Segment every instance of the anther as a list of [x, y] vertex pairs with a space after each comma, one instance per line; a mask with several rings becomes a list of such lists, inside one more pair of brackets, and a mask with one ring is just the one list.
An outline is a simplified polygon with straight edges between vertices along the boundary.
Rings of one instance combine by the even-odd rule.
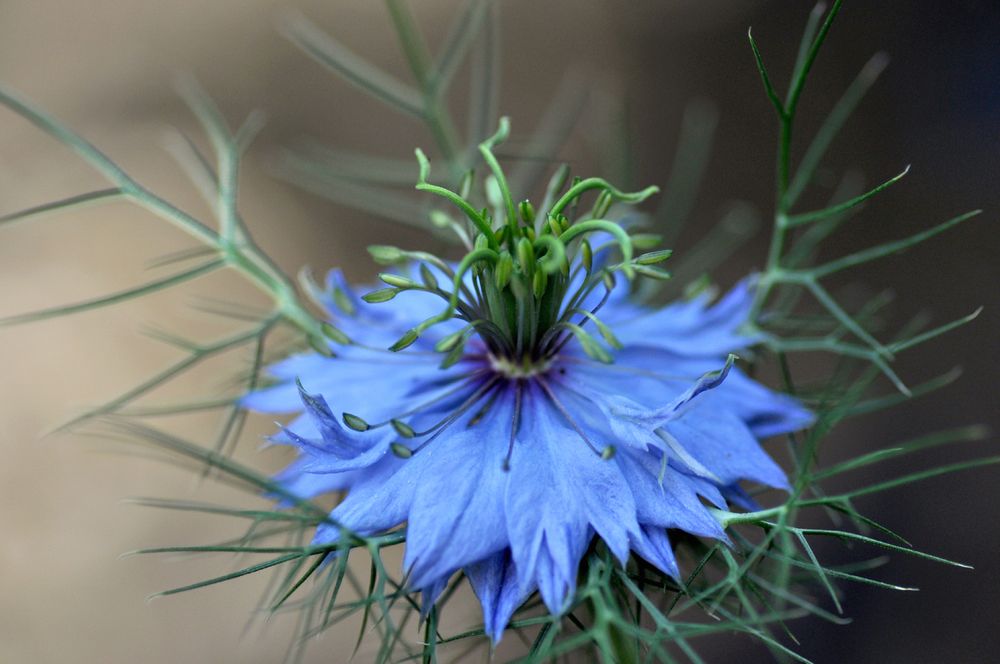
[[515, 387], [515, 401], [514, 408], [509, 436], [509, 441], [507, 453], [502, 465], [502, 470], [509, 473], [510, 467], [510, 463], [517, 433], [519, 428], [523, 387], [523, 382], [517, 379]]
[[415, 436], [414, 430], [406, 423], [398, 419], [391, 419], [391, 425], [401, 437], [409, 439]]
[[411, 458], [413, 454], [413, 450], [400, 443], [392, 443], [390, 446], [392, 453], [396, 456], [402, 459], [407, 459]]
[[371, 428], [369, 424], [362, 418], [350, 413], [344, 412], [342, 416], [345, 425], [354, 430], [360, 432], [365, 432]]

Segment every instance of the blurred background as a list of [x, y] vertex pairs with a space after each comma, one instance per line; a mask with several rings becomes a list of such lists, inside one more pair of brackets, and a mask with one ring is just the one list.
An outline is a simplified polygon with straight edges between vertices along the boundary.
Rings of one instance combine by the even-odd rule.
[[[174, 351], [140, 334], [149, 324], [195, 336], [223, 330], [221, 322], [191, 308], [196, 296], [254, 299], [236, 280], [216, 278], [120, 307], [0, 331], [0, 442], [3, 462], [0, 466], [0, 662], [269, 662], [281, 660], [290, 631], [286, 620], [244, 630], [264, 580], [250, 579], [146, 603], [145, 596], [231, 567], [232, 560], [199, 561], [117, 557], [139, 547], [211, 541], [232, 524], [123, 504], [128, 496], [188, 497], [250, 504], [250, 499], [140, 455], [124, 456], [94, 437], [45, 434], [84, 409], [113, 397], [177, 358]], [[139, 180], [199, 216], [208, 212], [161, 145], [165, 127], [195, 128], [171, 85], [176, 72], [194, 73], [234, 125], [255, 107], [266, 111], [271, 121], [247, 159], [243, 184], [242, 211], [261, 242], [291, 274], [306, 263], [320, 271], [340, 264], [354, 280], [373, 276], [364, 246], [409, 234], [395, 226], [280, 183], [269, 173], [277, 148], [305, 135], [331, 145], [404, 158], [432, 140], [416, 122], [391, 112], [305, 58], [273, 28], [281, 11], [297, 8], [358, 52], [402, 77], [408, 75], [383, 5], [377, 2], [236, 0], [152, 2], [4, 0], [0, 5], [0, 78], [97, 144]], [[800, 138], [807, 138], [871, 54], [884, 49], [891, 64], [834, 146], [827, 162], [832, 182], [844, 171], [859, 170], [871, 186], [912, 164], [909, 177], [874, 202], [826, 246], [829, 257], [904, 235], [977, 207], [986, 214], [929, 244], [850, 274], [838, 287], [864, 280], [871, 293], [891, 286], [898, 294], [890, 318], [897, 324], [928, 310], [939, 324], [986, 305], [976, 322], [899, 358], [896, 370], [914, 384], [962, 366], [962, 380], [932, 397], [843, 427], [826, 446], [832, 459], [943, 428], [981, 422], [1000, 428], [995, 365], [1000, 318], [997, 218], [1000, 213], [1000, 7], [993, 0], [901, 3], [846, 2], [802, 98]], [[692, 99], [712, 100], [719, 122], [704, 187], [694, 203], [691, 226], [674, 244], [680, 255], [738, 199], [771, 214], [776, 123], [759, 83], [745, 35], [751, 24], [774, 79], [785, 81], [811, 4], [793, 0], [504, 1], [501, 111], [512, 116], [515, 137], [533, 127], [565, 75], [574, 70], [596, 89], [579, 125], [598, 140], [572, 139], [561, 156], [584, 172], [602, 157], [600, 146], [626, 126], [629, 150], [618, 153], [635, 184], [666, 183], [685, 108]], [[817, 662], [992, 661], [999, 650], [1000, 530], [991, 511], [1000, 498], [995, 468], [925, 481], [860, 503], [863, 512], [905, 535], [920, 549], [975, 565], [973, 572], [897, 557], [877, 578], [921, 587], [917, 594], [845, 586], [849, 626], [801, 623], [802, 653]], [[0, 317], [64, 303], [146, 281], [149, 260], [191, 245], [180, 233], [132, 206], [118, 204], [0, 228]], [[107, 185], [80, 160], [8, 111], [0, 113], [0, 215]], [[258, 451], [261, 436], [274, 430], [267, 418], [257, 418], [245, 434], [237, 458], [274, 471], [288, 461], [281, 450]], [[453, 0], [422, 0], [412, 4], [433, 48], [461, 4]], [[725, 285], [764, 262], [767, 235], [761, 231], [714, 275]], [[225, 386], [234, 366], [220, 363], [161, 393], [166, 401]], [[895, 468], [901, 471], [996, 452], [993, 436], [967, 447], [939, 449]], [[765, 650], [739, 639], [707, 649], [707, 661], [769, 661]], [[309, 661], [346, 662], [353, 639], [330, 633], [312, 649]], [[202, 440], [216, 421], [206, 416], [173, 425]], [[872, 553], [835, 546], [821, 551], [832, 562]], [[852, 481], [874, 481], [883, 467], [875, 465]], [[621, 101], [620, 115], [602, 112]]]

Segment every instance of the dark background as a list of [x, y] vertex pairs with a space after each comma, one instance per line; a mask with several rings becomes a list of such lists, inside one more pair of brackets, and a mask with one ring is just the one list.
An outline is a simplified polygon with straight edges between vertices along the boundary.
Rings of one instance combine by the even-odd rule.
[[[128, 548], [216, 539], [217, 525], [117, 504], [124, 495], [231, 497], [157, 464], [94, 453], [93, 444], [72, 436], [36, 439], [78, 409], [119, 393], [174, 357], [134, 332], [150, 319], [214, 333], [212, 323], [191, 312], [189, 296], [164, 295], [113, 311], [0, 332], [0, 360], [8, 373], [0, 388], [4, 462], [0, 467], [0, 517], [8, 532], [0, 545], [0, 658], [4, 661], [275, 661], [287, 637], [280, 625], [241, 639], [241, 629], [260, 586], [252, 581], [143, 605], [146, 594], [202, 577], [198, 564], [115, 558]], [[234, 122], [255, 106], [265, 108], [272, 120], [248, 161], [242, 207], [264, 244], [289, 269], [343, 265], [354, 279], [372, 275], [363, 246], [406, 234], [396, 228], [274, 181], [266, 172], [276, 147], [304, 134], [328, 143], [403, 157], [431, 140], [415, 122], [393, 114], [307, 61], [273, 31], [274, 12], [293, 4], [360, 52], [402, 76], [407, 74], [380, 3], [225, 1], [63, 3], [9, 0], [0, 7], [0, 77], [76, 128], [165, 196], [204, 213], [157, 143], [164, 125], [193, 126], [169, 85], [175, 71], [194, 72]], [[937, 324], [986, 306], [975, 323], [901, 356], [895, 366], [904, 379], [915, 384], [961, 365], [963, 379], [936, 395], [837, 430], [825, 452], [833, 460], [939, 429], [979, 422], [1000, 427], [993, 368], [1000, 325], [996, 224], [1000, 210], [1000, 9], [995, 2], [847, 2], [804, 90], [799, 149], [862, 65], [878, 50], [889, 53], [891, 64], [833, 147], [827, 163], [832, 175], [859, 168], [871, 185], [912, 164], [909, 177], [871, 204], [826, 246], [829, 257], [908, 234], [976, 207], [985, 214], [918, 249], [851, 273], [833, 286], [850, 289], [854, 280], [898, 293], [890, 318], [895, 325], [928, 310]], [[678, 240], [678, 256], [736, 199], [751, 202], [766, 219], [771, 211], [776, 123], [760, 85], [745, 36], [750, 24], [777, 85], [786, 81], [810, 4], [796, 1], [502, 2], [504, 52], [502, 110], [527, 132], [571, 65], [595, 82], [591, 102], [626, 100], [634, 181], [663, 184], [669, 173], [683, 109], [692, 98], [712, 99], [720, 116], [715, 146], [690, 229]], [[908, 537], [920, 549], [975, 565], [973, 572], [897, 557], [876, 577], [922, 588], [918, 594], [845, 586], [848, 627], [800, 622], [801, 653], [817, 662], [992, 661], [1000, 645], [1000, 622], [995, 607], [1000, 581], [996, 469], [989, 468], [938, 478], [861, 501], [862, 511]], [[188, 245], [177, 234], [125, 205], [2, 230], [0, 282], [4, 315], [120, 288], [141, 278], [145, 259]], [[0, 115], [0, 213], [103, 185], [68, 153], [7, 112]], [[895, 473], [996, 452], [993, 436], [983, 442], [937, 450], [891, 468]], [[763, 263], [767, 235], [763, 231], [716, 274], [724, 285]], [[458, 2], [414, 2], [432, 44], [441, 38]], [[707, 661], [770, 661], [765, 650], [740, 639], [707, 647]], [[272, 430], [263, 418], [247, 436], [241, 459], [276, 469], [283, 461], [276, 452], [256, 453], [254, 436]], [[578, 136], [562, 155], [582, 168], [594, 163], [594, 154]], [[314, 661], [343, 661], [333, 633], [313, 650]], [[846, 561], [872, 552], [835, 545], [820, 550], [826, 560]], [[877, 482], [890, 467], [874, 465], [851, 482]], [[192, 291], [234, 294], [232, 283], [222, 280]], [[219, 384], [211, 372], [176, 389]], [[196, 434], [212, 422], [186, 424]]]

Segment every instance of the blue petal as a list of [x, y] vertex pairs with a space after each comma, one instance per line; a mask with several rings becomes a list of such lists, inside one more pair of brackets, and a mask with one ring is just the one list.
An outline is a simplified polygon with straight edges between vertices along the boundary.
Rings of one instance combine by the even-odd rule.
[[591, 526], [621, 561], [627, 560], [629, 534], [638, 532], [635, 505], [631, 492], [617, 464], [603, 460], [593, 452], [548, 401], [546, 394], [536, 385], [525, 387], [520, 431], [514, 448], [505, 505], [508, 532], [519, 581], [525, 586], [537, 582], [545, 602], [552, 612], [561, 611], [568, 590], [574, 586], [579, 559], [587, 546]]
[[644, 526], [656, 526], [662, 528], [677, 528], [696, 535], [724, 539], [725, 534], [719, 523], [709, 512], [698, 496], [700, 484], [668, 465], [664, 466], [652, 453], [634, 452], [628, 449], [615, 457], [633, 494], [637, 519]]
[[318, 439], [306, 438], [289, 429], [284, 430], [284, 438], [297, 445], [308, 458], [304, 470], [316, 473], [337, 473], [366, 467], [375, 463], [388, 452], [390, 443], [396, 437], [394, 431], [388, 427], [362, 432], [344, 428], [333, 414], [322, 396], [309, 394], [300, 383], [299, 388], [301, 401], [312, 422], [313, 427], [320, 434]]
[[[548, 546], [548, 535], [544, 539], [538, 553], [534, 583], [538, 585], [539, 593], [551, 613], [558, 614], [565, 610], [566, 606], [576, 587], [576, 568], [586, 549], [592, 533], [588, 530], [585, 536], [571, 543], [571, 549], [560, 551], [558, 546]], [[572, 566], [568, 565], [566, 561], [572, 561]]]
[[771, 390], [747, 377], [742, 371], [735, 369], [731, 374], [722, 388], [704, 396], [705, 401], [734, 413], [744, 421], [756, 437], [763, 438], [797, 431], [811, 426], [816, 417], [794, 398]]
[[647, 346], [692, 356], [722, 356], [757, 343], [761, 338], [744, 334], [740, 329], [747, 323], [753, 299], [751, 280], [743, 280], [714, 305], [709, 306], [707, 294], [686, 302], [675, 303], [656, 310], [647, 309], [639, 316], [628, 317], [634, 310], [626, 307], [603, 312], [602, 318], [614, 329], [617, 337], [627, 346]]
[[[610, 415], [613, 421], [625, 420], [647, 431], [652, 431], [681, 416], [694, 400], [702, 394], [722, 385], [729, 373], [732, 366], [733, 356], [731, 356], [720, 370], [704, 374], [686, 390], [666, 404], [654, 410], [641, 407], [637, 408], [631, 403], [620, 401], [610, 408]], [[610, 400], [614, 395], [609, 395]]]
[[504, 496], [510, 476], [501, 468], [507, 445], [503, 432], [511, 425], [513, 402], [512, 395], [505, 393], [499, 396], [483, 419], [470, 428], [464, 420], [457, 422], [408, 461], [420, 460], [425, 468], [418, 481], [408, 516], [408, 533], [404, 563], [415, 586], [420, 587], [430, 580], [486, 557], [506, 547], [508, 542], [504, 513]]
[[679, 569], [666, 530], [660, 527], [651, 527], [643, 526], [640, 535], [633, 537], [631, 542], [633, 550], [642, 558], [656, 567], [666, 574], [676, 579], [680, 576]]
[[764, 452], [748, 427], [733, 413], [708, 406], [695, 406], [682, 417], [667, 424], [665, 428], [691, 455], [718, 477], [723, 485], [735, 484], [742, 479], [749, 479], [776, 488], [788, 488], [787, 478], [779, 466]]
[[517, 574], [508, 549], [466, 567], [465, 572], [476, 595], [482, 605], [484, 628], [494, 643], [499, 643], [505, 629], [515, 611], [528, 597], [535, 590], [534, 586], [522, 588], [518, 582]]
[[[393, 455], [386, 455], [380, 462], [368, 468], [363, 475], [359, 475], [347, 496], [330, 514], [331, 523], [320, 524], [313, 540], [314, 544], [326, 544], [335, 542], [340, 538], [340, 525], [360, 535], [370, 535], [385, 532], [402, 523], [406, 518], [416, 486], [413, 469], [419, 470], [419, 463], [407, 463]], [[408, 462], [416, 461], [415, 457]]]
[[444, 576], [420, 588], [421, 595], [420, 608], [421, 620], [426, 619], [435, 604], [447, 586], [450, 574], [449, 576]]
[[728, 501], [748, 511], [756, 511], [761, 509], [760, 505], [739, 485], [730, 485], [722, 488], [722, 492]]
[[[287, 491], [303, 499], [310, 499], [317, 496], [333, 492], [346, 490], [353, 485], [357, 477], [356, 472], [332, 473], [320, 473], [309, 472], [308, 467], [310, 461], [309, 457], [300, 457], [276, 475], [273, 479]], [[289, 506], [289, 501], [281, 501], [281, 506]]]

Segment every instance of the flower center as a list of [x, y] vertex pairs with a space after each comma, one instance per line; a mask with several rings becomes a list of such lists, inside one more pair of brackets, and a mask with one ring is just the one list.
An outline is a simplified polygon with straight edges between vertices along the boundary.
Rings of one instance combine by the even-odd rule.
[[[420, 291], [444, 301], [442, 311], [413, 325], [388, 350], [398, 353], [412, 345], [431, 327], [458, 320], [463, 325], [434, 342], [433, 350], [444, 355], [439, 368], [448, 369], [467, 359], [475, 369], [447, 379], [452, 386], [423, 404], [382, 423], [369, 424], [356, 415], [344, 414], [345, 425], [360, 432], [391, 425], [401, 438], [391, 446], [394, 453], [408, 459], [468, 414], [468, 426], [473, 426], [487, 414], [503, 392], [513, 396], [509, 445], [504, 467], [508, 467], [521, 416], [521, 402], [527, 393], [545, 400], [561, 414], [594, 453], [609, 459], [615, 449], [595, 446], [562, 403], [547, 374], [566, 346], [573, 342], [592, 360], [609, 364], [613, 359], [610, 349], [622, 348], [609, 327], [599, 317], [622, 275], [629, 282], [639, 276], [665, 280], [670, 274], [655, 266], [670, 257], [669, 249], [636, 255], [635, 250], [654, 247], [659, 236], [637, 232], [612, 205], [640, 203], [658, 190], [654, 186], [634, 193], [623, 192], [601, 178], [569, 178], [568, 166], [558, 170], [550, 181], [538, 213], [527, 199], [517, 204], [492, 149], [506, 138], [510, 127], [504, 117], [496, 134], [480, 145], [480, 153], [490, 174], [480, 187], [475, 185], [475, 172], [468, 173], [457, 192], [427, 181], [431, 166], [421, 151], [416, 151], [419, 167], [418, 189], [444, 198], [462, 213], [457, 219], [439, 209], [431, 217], [436, 226], [453, 230], [467, 253], [455, 264], [428, 253], [383, 245], [368, 248], [379, 264], [409, 266], [408, 273], [383, 273], [378, 276], [388, 286], [362, 296], [367, 303], [387, 302], [403, 291]], [[436, 423], [417, 431], [405, 420], [427, 409], [448, 410]], [[466, 343], [475, 336], [475, 353], [466, 352]], [[582, 201], [592, 192], [597, 193], [589, 207]]]
[[554, 358], [548, 357], [538, 360], [533, 360], [526, 356], [519, 361], [515, 359], [506, 357], [498, 357], [491, 354], [489, 358], [490, 365], [493, 371], [509, 379], [518, 379], [529, 378], [546, 373], [551, 366]]

